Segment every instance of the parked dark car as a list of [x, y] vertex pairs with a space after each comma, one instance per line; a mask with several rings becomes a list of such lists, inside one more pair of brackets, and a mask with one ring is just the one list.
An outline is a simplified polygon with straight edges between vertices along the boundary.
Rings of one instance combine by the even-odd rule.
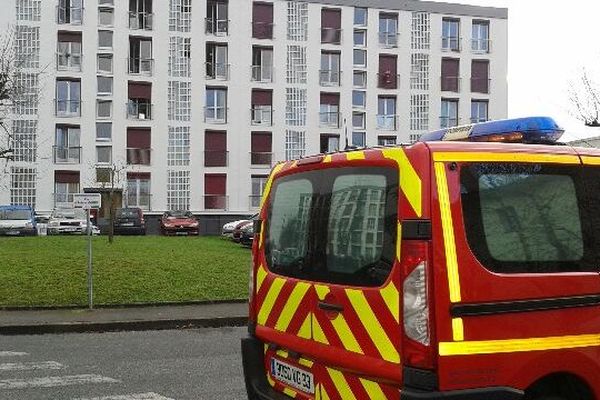
[[146, 235], [146, 226], [142, 210], [139, 208], [120, 208], [116, 210], [113, 225], [115, 235], [116, 234], [131, 234]]
[[253, 243], [254, 235], [254, 221], [251, 221], [253, 222], [245, 226], [241, 229], [240, 244], [244, 246], [251, 247]]
[[239, 243], [242, 235], [242, 230], [246, 227], [253, 224], [253, 220], [247, 220], [241, 222], [237, 224], [232, 233], [232, 240], [237, 243]]
[[163, 235], [199, 235], [199, 224], [197, 220], [190, 211], [181, 211], [168, 211], [164, 213], [160, 221], [160, 230]]

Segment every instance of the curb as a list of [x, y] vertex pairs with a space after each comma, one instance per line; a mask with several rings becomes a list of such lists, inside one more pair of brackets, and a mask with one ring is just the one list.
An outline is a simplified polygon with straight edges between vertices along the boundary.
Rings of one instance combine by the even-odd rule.
[[[248, 299], [228, 299], [224, 300], [206, 300], [174, 302], [152, 302], [142, 303], [120, 304], [95, 304], [94, 309], [108, 309], [112, 308], [116, 309], [129, 308], [159, 307], [168, 306], [186, 306], [203, 305], [226, 304], [237, 304], [248, 303]], [[88, 310], [88, 305], [65, 305], [63, 306], [0, 306], [0, 311], [40, 311], [63, 310]]]
[[224, 317], [201, 319], [150, 320], [136, 321], [87, 322], [62, 323], [52, 324], [28, 325], [0, 326], [0, 335], [33, 335], [66, 333], [97, 333], [127, 331], [138, 331], [161, 330], [205, 328], [234, 327], [243, 326], [247, 324], [248, 316], [237, 316], [235, 317]]

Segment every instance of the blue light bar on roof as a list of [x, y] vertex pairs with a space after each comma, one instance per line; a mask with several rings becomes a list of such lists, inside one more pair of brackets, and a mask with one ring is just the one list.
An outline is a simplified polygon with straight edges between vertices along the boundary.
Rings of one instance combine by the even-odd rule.
[[527, 118], [507, 119], [447, 128], [424, 134], [420, 137], [419, 141], [423, 142], [430, 141], [469, 141], [492, 142], [505, 142], [539, 144], [545, 144], [554, 143], [561, 137], [564, 132], [551, 117], [528, 117]]

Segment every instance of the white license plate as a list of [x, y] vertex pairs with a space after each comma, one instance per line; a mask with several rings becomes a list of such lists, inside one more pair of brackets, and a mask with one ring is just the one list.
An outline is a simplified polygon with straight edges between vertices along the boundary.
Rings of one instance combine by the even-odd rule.
[[187, 236], [188, 234], [188, 232], [176, 232], [176, 235], [183, 236]]
[[271, 375], [276, 379], [290, 386], [309, 394], [314, 394], [314, 381], [313, 374], [291, 365], [278, 360], [279, 359], [271, 358]]
[[20, 231], [14, 230], [10, 230], [6, 232], [6, 234], [12, 236], [16, 236], [20, 234]]
[[122, 226], [127, 227], [131, 227], [135, 224], [132, 222], [125, 222], [127, 223], [123, 223]]

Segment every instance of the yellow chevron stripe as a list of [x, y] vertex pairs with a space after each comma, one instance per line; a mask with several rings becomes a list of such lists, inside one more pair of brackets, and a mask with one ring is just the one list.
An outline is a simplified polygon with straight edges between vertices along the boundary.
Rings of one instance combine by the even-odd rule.
[[290, 397], [295, 398], [296, 398], [297, 394], [297, 392], [290, 388], [284, 386], [283, 393]]
[[318, 284], [314, 286], [318, 296], [319, 300], [323, 301], [330, 290], [329, 287], [322, 285], [318, 285]]
[[284, 164], [285, 163], [280, 163], [276, 165], [275, 165], [272, 170], [270, 174], [264, 189], [262, 198], [261, 199], [260, 208], [262, 209], [263, 206], [270, 193], [274, 177], [282, 168]]
[[312, 315], [313, 314], [309, 313], [302, 324], [298, 332], [297, 336], [301, 338], [307, 339], [311, 339], [312, 335], [311, 328], [311, 323]]
[[314, 362], [310, 360], [302, 358], [301, 357], [298, 361], [299, 364], [308, 368], [312, 368]]
[[399, 323], [399, 311], [400, 313], [399, 304], [399, 292], [395, 285], [393, 281], [390, 281], [384, 288], [380, 290], [382, 297], [387, 306], [394, 318], [397, 323]]
[[462, 318], [453, 318], [452, 321], [453, 341], [463, 341], [464, 339], [464, 327]]
[[289, 356], [288, 352], [284, 350], [277, 350], [276, 353], [276, 355], [282, 358], [286, 358], [286, 360]]
[[264, 238], [266, 234], [265, 231], [266, 226], [266, 222], [264, 221], [265, 220], [261, 221], [261, 231], [259, 235], [258, 233], [259, 239], [259, 248], [263, 248], [264, 242]]
[[402, 226], [400, 221], [398, 221], [397, 228], [396, 248], [396, 257], [399, 262], [401, 259], [401, 248], [402, 230]]
[[315, 314], [311, 314], [312, 324], [312, 336], [315, 341], [326, 344], [330, 344], [326, 337], [317, 319], [314, 315]]
[[405, 196], [411, 205], [415, 213], [418, 217], [422, 217], [422, 183], [420, 178], [402, 148], [391, 148], [389, 149], [383, 149], [381, 154], [386, 158], [396, 161], [399, 169], [400, 187]]
[[387, 400], [386, 396], [378, 383], [368, 380], [361, 378], [358, 379], [369, 396], [369, 400]]
[[263, 265], [260, 265], [257, 271], [256, 286], [256, 294], [259, 291], [267, 275], [267, 273]]
[[331, 322], [333, 327], [341, 341], [345, 349], [359, 354], [364, 354], [364, 353], [347, 322], [340, 312]]
[[514, 162], [537, 163], [580, 164], [578, 155], [549, 154], [515, 153], [463, 152], [437, 152], [432, 155], [435, 162], [446, 162], [450, 161], [461, 162]]
[[330, 163], [332, 160], [332, 156], [329, 154], [327, 155], [323, 158], [322, 163]]
[[281, 278], [275, 278], [272, 283], [266, 295], [263, 303], [258, 314], [257, 321], [259, 325], [265, 325], [265, 324], [276, 301], [280, 293], [282, 288], [285, 283], [285, 280]]
[[361, 160], [365, 159], [365, 156], [364, 151], [354, 151], [352, 152], [346, 153], [346, 157], [348, 161], [355, 160]]
[[583, 164], [588, 165], [600, 165], [600, 157], [596, 156], [581, 156], [581, 157]]
[[298, 282], [292, 291], [287, 300], [285, 306], [284, 306], [275, 326], [275, 329], [283, 332], [287, 331], [290, 323], [297, 311], [300, 303], [303, 299], [310, 287], [310, 284], [303, 282]]
[[390, 362], [396, 363], [400, 363], [400, 355], [385, 332], [375, 315], [362, 291], [354, 289], [345, 289], [346, 293], [355, 311], [371, 339], [379, 351], [383, 359]]
[[330, 400], [330, 398], [328, 394], [323, 385], [321, 385], [321, 392], [320, 390], [321, 396], [321, 400]]
[[271, 377], [267, 371], [267, 379], [269, 384], [273, 387], [275, 386], [275, 382]]
[[341, 399], [346, 400], [356, 400], [356, 398], [352, 392], [347, 381], [344, 376], [341, 372], [333, 369], [327, 368], [327, 370], [333, 382], [335, 387], [339, 394]]

